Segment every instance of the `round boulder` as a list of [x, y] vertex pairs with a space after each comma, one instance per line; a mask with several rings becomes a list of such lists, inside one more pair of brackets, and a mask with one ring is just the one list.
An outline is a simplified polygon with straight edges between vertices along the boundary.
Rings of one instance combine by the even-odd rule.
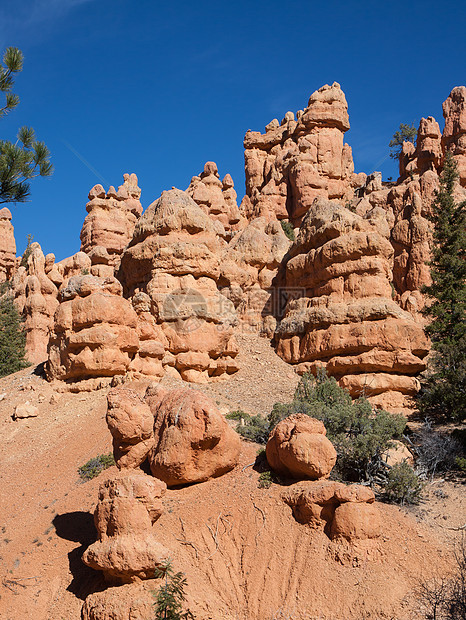
[[267, 460], [271, 468], [280, 475], [291, 478], [316, 480], [328, 477], [336, 462], [337, 454], [332, 444], [326, 437], [326, 430], [322, 422], [303, 414], [295, 414], [281, 421], [270, 434], [266, 449]]

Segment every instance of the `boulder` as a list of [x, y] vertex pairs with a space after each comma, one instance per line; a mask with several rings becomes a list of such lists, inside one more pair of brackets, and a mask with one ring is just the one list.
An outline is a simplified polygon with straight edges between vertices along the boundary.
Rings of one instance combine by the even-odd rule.
[[380, 535], [381, 527], [381, 517], [378, 508], [375, 504], [359, 503], [354, 503], [348, 502], [340, 505], [336, 508], [332, 522], [331, 529], [331, 539], [343, 538], [348, 540], [369, 539], [376, 538]]
[[345, 539], [352, 541], [375, 538], [380, 535], [381, 525], [381, 519], [373, 491], [369, 487], [358, 485], [348, 485], [338, 482], [325, 480], [313, 482], [303, 482], [292, 485], [283, 495], [283, 499], [292, 509], [295, 519], [299, 522], [315, 529], [321, 529], [332, 539]]
[[120, 387], [110, 390], [107, 396], [108, 407], [106, 417], [107, 424], [113, 439], [113, 451], [116, 464], [120, 469], [129, 468], [136, 468], [144, 462], [154, 445], [154, 435], [153, 431], [154, 417], [149, 407], [137, 393], [127, 388]]
[[294, 414], [279, 422], [270, 434], [266, 448], [267, 461], [272, 469], [280, 475], [293, 478], [317, 480], [328, 477], [336, 462], [337, 454], [332, 444], [326, 437], [326, 430], [322, 422], [303, 414]]
[[94, 520], [98, 535], [98, 540], [86, 549], [82, 557], [84, 563], [94, 569], [103, 571], [105, 579], [110, 582], [124, 583], [153, 578], [155, 568], [162, 565], [168, 559], [169, 551], [159, 543], [152, 532], [152, 525], [161, 515], [163, 511], [161, 499], [166, 489], [166, 484], [139, 471], [130, 470], [119, 473], [115, 478], [107, 480], [99, 486], [99, 501], [94, 513]]
[[225, 474], [237, 465], [240, 451], [240, 437], [228, 424], [211, 398], [197, 391], [183, 388], [167, 391], [157, 385], [149, 386], [145, 399], [154, 415], [154, 432], [155, 442], [149, 457], [152, 474], [162, 480], [170, 487], [205, 481]]
[[13, 419], [21, 419], [35, 417], [39, 416], [39, 411], [37, 407], [33, 405], [28, 401], [24, 402], [26, 403], [18, 404], [15, 408], [15, 410], [13, 415]]

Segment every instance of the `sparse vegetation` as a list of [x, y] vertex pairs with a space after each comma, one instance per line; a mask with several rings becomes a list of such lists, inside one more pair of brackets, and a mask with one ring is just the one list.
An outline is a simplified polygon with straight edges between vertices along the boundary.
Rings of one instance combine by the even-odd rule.
[[448, 579], [439, 579], [422, 583], [418, 589], [417, 595], [422, 608], [422, 618], [429, 620], [466, 620], [466, 543], [464, 535], [455, 553], [456, 564], [456, 568], [452, 577]]
[[29, 364], [26, 359], [26, 351], [25, 349], [26, 339], [24, 331], [22, 327], [22, 321], [11, 295], [5, 294], [0, 299], [0, 377], [2, 377], [26, 368]]
[[282, 220], [280, 221], [283, 231], [289, 240], [290, 239], [291, 241], [295, 241], [295, 235], [293, 225], [287, 220]]
[[273, 476], [272, 471], [268, 470], [263, 472], [259, 475], [259, 480], [258, 487], [268, 489], [272, 485], [273, 481]]
[[412, 467], [408, 463], [404, 461], [393, 466], [388, 473], [387, 479], [384, 488], [388, 500], [402, 504], [415, 504], [419, 503], [424, 485]]
[[293, 414], [300, 413], [322, 420], [327, 430], [327, 436], [334, 445], [338, 454], [337, 463], [333, 475], [349, 481], [373, 481], [381, 471], [385, 473], [385, 467], [380, 456], [391, 444], [391, 440], [402, 436], [407, 421], [400, 415], [394, 415], [382, 410], [374, 411], [370, 403], [362, 397], [353, 403], [350, 395], [322, 370], [316, 378], [308, 372], [303, 375], [298, 385], [292, 402], [288, 404], [276, 403], [268, 417], [259, 416], [248, 416], [236, 429], [243, 437], [261, 444], [265, 444], [272, 429], [283, 419]]
[[24, 252], [21, 258], [20, 266], [27, 268], [28, 264], [28, 259], [31, 254], [32, 250], [31, 246], [34, 238], [32, 234], [27, 234], [27, 244]]
[[460, 440], [452, 434], [442, 433], [434, 429], [429, 421], [426, 421], [421, 429], [412, 436], [411, 443], [411, 447], [416, 457], [416, 461], [417, 469], [420, 475], [425, 478], [429, 477], [432, 478], [438, 473], [452, 470], [459, 467], [460, 461], [463, 454], [463, 447]]
[[389, 143], [390, 153], [390, 157], [394, 159], [398, 159], [400, 155], [402, 150], [403, 142], [412, 142], [414, 145], [416, 142], [417, 134], [417, 130], [414, 123], [409, 124], [401, 123], [399, 127], [399, 130], [394, 133], [392, 138]]
[[102, 454], [98, 456], [91, 459], [85, 464], [78, 468], [78, 473], [80, 477], [83, 481], [87, 481], [92, 479], [99, 475], [101, 472], [115, 464], [113, 454]]
[[157, 620], [186, 620], [195, 618], [190, 611], [183, 612], [183, 607], [186, 597], [185, 591], [187, 584], [186, 576], [181, 572], [175, 573], [170, 560], [167, 560], [161, 567], [155, 569], [155, 578], [165, 578], [165, 583], [158, 591], [153, 593], [156, 599], [154, 604], [155, 614], [154, 618]]

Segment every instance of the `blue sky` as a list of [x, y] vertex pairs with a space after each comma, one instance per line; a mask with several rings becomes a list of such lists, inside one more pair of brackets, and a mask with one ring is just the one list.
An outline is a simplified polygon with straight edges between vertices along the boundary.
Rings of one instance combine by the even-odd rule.
[[397, 176], [396, 166], [388, 157], [388, 142], [400, 122], [418, 122], [422, 116], [434, 115], [443, 129], [442, 104], [454, 86], [466, 83], [465, 3], [454, 1], [315, 2], [311, 0], [210, 2], [137, 0], [0, 0], [0, 47], [17, 46], [25, 53], [24, 71], [17, 76], [15, 91], [22, 97], [19, 107], [0, 123], [1, 137], [12, 140], [19, 125], [30, 125], [51, 150], [55, 173], [51, 179], [34, 179], [30, 203], [10, 206], [19, 254], [24, 250], [27, 232], [48, 252], [55, 252], [58, 261], [80, 249], [79, 233], [86, 213], [87, 192], [96, 183], [119, 186], [124, 172], [135, 172], [139, 178], [144, 208], [172, 185], [184, 190], [208, 159], [216, 161], [221, 175], [231, 173], [240, 199], [244, 193], [243, 137], [247, 129], [261, 130], [274, 117], [281, 119], [287, 111], [305, 107], [311, 93], [325, 83], [340, 82], [348, 100], [351, 128], [345, 139], [352, 147], [356, 171], [382, 170], [384, 177]]

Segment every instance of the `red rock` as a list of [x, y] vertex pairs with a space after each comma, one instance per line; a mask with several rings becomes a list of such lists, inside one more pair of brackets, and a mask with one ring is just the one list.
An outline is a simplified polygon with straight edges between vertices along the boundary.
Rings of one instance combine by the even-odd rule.
[[343, 538], [350, 540], [377, 538], [380, 534], [381, 530], [381, 519], [379, 511], [375, 504], [345, 502], [336, 508], [331, 527], [331, 535], [332, 539]]
[[16, 246], [14, 234], [14, 229], [11, 223], [12, 216], [10, 211], [7, 207], [0, 208], [0, 283], [4, 282], [11, 279], [16, 269]]
[[[133, 240], [123, 254], [119, 276], [123, 280], [126, 295], [145, 293], [148, 297], [146, 304], [164, 336], [160, 340], [168, 351], [176, 357], [174, 365], [184, 380], [196, 382], [206, 382], [211, 377], [221, 377], [234, 372], [239, 368], [233, 361], [237, 354], [233, 336], [233, 327], [238, 321], [233, 303], [218, 291], [217, 282], [220, 275], [221, 252], [225, 242], [218, 234], [216, 223], [184, 192], [174, 189], [163, 193], [160, 199], [150, 205], [137, 224]], [[206, 166], [207, 177], [220, 182], [213, 172], [215, 164]], [[133, 368], [141, 372], [144, 360], [135, 360]], [[143, 313], [145, 322], [149, 321], [148, 315]]]
[[240, 438], [227, 423], [211, 398], [197, 391], [185, 389], [178, 389], [167, 392], [154, 387], [149, 389], [146, 398], [154, 416], [155, 421], [154, 426], [155, 444], [149, 459], [153, 475], [162, 480], [170, 487], [196, 482], [200, 482], [223, 475], [235, 467], [238, 462], [240, 447]]
[[443, 113], [445, 120], [445, 126], [442, 137], [442, 144], [444, 151], [449, 150], [451, 151], [457, 163], [461, 186], [466, 187], [466, 88], [464, 85], [453, 88], [449, 96], [443, 105]]
[[83, 605], [81, 614], [83, 620], [153, 620], [154, 616], [154, 599], [153, 592], [144, 588], [143, 583], [134, 583], [108, 588], [101, 592], [96, 592], [89, 595], [86, 599]]
[[346, 99], [338, 83], [331, 86], [325, 85], [311, 95], [306, 109], [295, 121], [293, 113], [286, 115], [281, 126], [278, 122], [268, 124], [265, 135], [258, 132], [248, 132], [244, 138], [247, 200], [242, 201], [242, 209], [249, 220], [261, 215], [273, 219], [291, 219], [294, 224], [298, 224], [316, 197], [350, 199], [359, 180], [354, 175], [351, 148], [343, 142], [343, 135], [349, 128], [349, 124]]
[[99, 539], [85, 550], [82, 558], [84, 563], [94, 569], [103, 571], [105, 579], [112, 582], [124, 583], [152, 578], [156, 567], [162, 565], [168, 558], [168, 550], [159, 543], [152, 532], [152, 524], [161, 516], [163, 509], [161, 500], [166, 488], [164, 483], [149, 476], [140, 471], [123, 472], [101, 484], [99, 491], [99, 501], [95, 510], [94, 519]]
[[[140, 201], [141, 190], [138, 186], [138, 180], [135, 174], [124, 174], [124, 182], [117, 191], [111, 186], [106, 194], [101, 185], [94, 186], [89, 193], [89, 201], [86, 207], [88, 214], [85, 219], [81, 233], [81, 251], [89, 253], [97, 247], [105, 248], [110, 256], [112, 265], [117, 264], [119, 256], [132, 237], [136, 223], [142, 212], [142, 207]], [[100, 270], [96, 270], [95, 275], [103, 275]]]
[[120, 387], [110, 390], [107, 396], [108, 405], [106, 419], [108, 426], [113, 438], [113, 451], [116, 463], [119, 468], [135, 468], [142, 464], [147, 457], [154, 444], [154, 437], [153, 432], [154, 418], [149, 407], [137, 393], [129, 389]]
[[375, 498], [373, 491], [367, 487], [359, 485], [346, 485], [340, 482], [326, 481], [317, 481], [315, 482], [302, 482], [291, 486], [282, 496], [284, 501], [291, 506], [295, 519], [301, 523], [317, 529], [322, 529], [332, 539], [344, 538], [352, 541], [360, 539], [370, 539], [379, 536], [381, 528], [381, 520], [378, 508], [374, 502]]
[[15, 410], [13, 415], [13, 419], [21, 419], [35, 417], [39, 416], [39, 411], [37, 407], [33, 405], [28, 401], [24, 403], [20, 404], [15, 407]]
[[218, 224], [217, 233], [225, 239], [229, 240], [238, 228], [245, 225], [241, 222], [242, 218], [237, 205], [237, 196], [232, 178], [228, 173], [222, 182], [220, 181], [217, 166], [214, 162], [207, 162], [201, 175], [192, 178], [191, 183], [186, 192], [212, 220]]
[[71, 278], [66, 288], [61, 289], [61, 302], [55, 315], [54, 330], [49, 343], [49, 355], [47, 370], [49, 378], [75, 383], [96, 377], [111, 377], [124, 374], [129, 368], [132, 357], [139, 347], [139, 341], [136, 328], [137, 324], [137, 316], [130, 303], [121, 296], [121, 285], [113, 278], [104, 279], [88, 275]]
[[[425, 369], [424, 359], [430, 348], [421, 324], [398, 305], [393, 298], [391, 267], [394, 251], [390, 240], [390, 226], [384, 209], [370, 206], [363, 217], [341, 206], [319, 198], [315, 201], [303, 220], [297, 239], [290, 250], [286, 270], [286, 286], [301, 292], [298, 297], [288, 302], [284, 316], [276, 330], [277, 352], [287, 362], [300, 365], [300, 371], [316, 372], [318, 365], [324, 366], [329, 374], [336, 377], [341, 385], [349, 389], [353, 397], [364, 395], [371, 397], [385, 392], [397, 392], [410, 396], [415, 393], [419, 385], [414, 376]], [[413, 218], [410, 225], [420, 239], [424, 239], [426, 234], [423, 221]]]
[[270, 466], [276, 473], [288, 477], [310, 479], [314, 480], [328, 477], [335, 464], [337, 454], [331, 442], [325, 437], [326, 431], [323, 423], [304, 414], [295, 414], [281, 421], [271, 432], [266, 448], [267, 460]]
[[54, 314], [58, 305], [58, 289], [45, 273], [46, 260], [39, 244], [35, 242], [31, 244], [31, 252], [28, 259], [27, 268], [20, 267], [12, 280], [16, 304], [24, 319], [24, 327], [26, 335], [26, 351], [28, 360], [35, 365], [47, 360], [47, 346], [53, 326]]

